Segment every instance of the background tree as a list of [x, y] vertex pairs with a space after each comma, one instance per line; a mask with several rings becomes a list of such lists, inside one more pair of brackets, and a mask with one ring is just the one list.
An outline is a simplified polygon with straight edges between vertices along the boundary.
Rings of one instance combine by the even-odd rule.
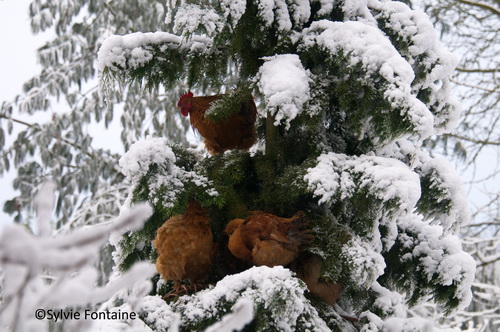
[[472, 211], [472, 222], [461, 230], [467, 251], [473, 255], [478, 267], [473, 287], [474, 299], [467, 311], [455, 316], [447, 322], [450, 326], [459, 327], [468, 326], [472, 329], [495, 331], [499, 329], [500, 301], [499, 251], [500, 237], [499, 217], [500, 205], [498, 186], [499, 176], [498, 161], [500, 156], [498, 151], [500, 134], [498, 123], [500, 114], [499, 103], [500, 90], [498, 77], [500, 48], [499, 31], [500, 8], [497, 1], [426, 0], [413, 3], [423, 8], [440, 31], [443, 43], [460, 57], [458, 65], [451, 78], [454, 94], [461, 100], [463, 109], [463, 118], [459, 127], [452, 133], [448, 133], [429, 143], [438, 152], [442, 152], [454, 158], [468, 184]]
[[[155, 211], [142, 230], [130, 233], [113, 243], [117, 246], [116, 263], [124, 271], [137, 260], [156, 259], [151, 243], [156, 230], [170, 216], [183, 213], [188, 199], [195, 197], [211, 213], [213, 234], [221, 249], [225, 247], [224, 227], [232, 219], [245, 216], [248, 210], [263, 210], [287, 217], [300, 210], [306, 211], [316, 236], [315, 242], [303, 255], [317, 255], [322, 259], [321, 277], [330, 282], [343, 284], [344, 290], [335, 309], [304, 296], [304, 285], [281, 267], [221, 270], [228, 262], [223, 254], [219, 257], [209, 279], [217, 283], [214, 287], [166, 304], [156, 295], [146, 298], [142, 316], [153, 329], [166, 328], [180, 313], [182, 330], [200, 330], [220, 318], [240, 299], [251, 299], [255, 315], [247, 330], [329, 330], [377, 330], [396, 325], [399, 330], [423, 329], [426, 323], [408, 316], [407, 307], [432, 299], [443, 306], [447, 313], [468, 304], [474, 267], [472, 259], [462, 251], [457, 237], [452, 235], [469, 217], [459, 178], [443, 159], [433, 158], [420, 149], [423, 141], [433, 135], [450, 131], [457, 124], [459, 108], [449, 97], [449, 76], [455, 65], [453, 58], [436, 43], [432, 26], [425, 16], [398, 2], [375, 2], [273, 1], [264, 3], [251, 1], [176, 3], [171, 1], [166, 22], [173, 22], [173, 32], [138, 33], [108, 38], [99, 51], [99, 67], [103, 72], [103, 90], [109, 90], [110, 79], [141, 81], [153, 91], [160, 86], [170, 89], [183, 81], [199, 95], [210, 89], [227, 93], [222, 102], [211, 106], [209, 116], [216, 121], [231, 111], [231, 99], [244, 100], [248, 89], [260, 99], [258, 131], [261, 140], [252, 152], [231, 152], [210, 157], [185, 149], [166, 139], [151, 138], [135, 143], [120, 161], [122, 171], [133, 184], [130, 202], [149, 201]], [[352, 325], [338, 315], [345, 312], [360, 317], [360, 323]], [[166, 290], [158, 282], [156, 291], [162, 295]]]
[[[67, 1], [33, 0], [29, 9], [33, 33], [50, 30], [55, 32], [56, 37], [38, 49], [38, 58], [43, 70], [24, 85], [24, 92], [11, 101], [3, 101], [0, 110], [0, 173], [13, 167], [17, 168], [17, 176], [12, 186], [21, 193], [4, 205], [4, 210], [15, 215], [18, 222], [28, 223], [33, 210], [31, 204], [38, 185], [48, 178], [57, 179], [56, 228], [69, 228], [80, 225], [97, 223], [116, 215], [126, 195], [128, 187], [117, 167], [118, 154], [94, 146], [114, 146], [115, 151], [128, 146], [137, 139], [149, 134], [171, 137], [180, 143], [186, 143], [185, 134], [187, 123], [178, 116], [164, 116], [173, 109], [164, 106], [169, 104], [169, 95], [158, 91], [154, 94], [144, 94], [140, 84], [131, 84], [119, 92], [113, 89], [108, 96], [113, 101], [106, 106], [99, 94], [95, 64], [97, 51], [105, 38], [112, 34], [125, 34], [137, 31], [148, 31], [168, 28], [164, 23], [165, 5], [160, 1], [129, 1], [125, 7], [118, 1], [73, 0]], [[114, 137], [106, 144], [95, 144], [91, 130], [100, 123], [100, 130], [105, 130], [117, 114], [120, 118], [121, 137]], [[33, 116], [47, 121], [29, 120]], [[50, 116], [39, 116], [46, 112]]]

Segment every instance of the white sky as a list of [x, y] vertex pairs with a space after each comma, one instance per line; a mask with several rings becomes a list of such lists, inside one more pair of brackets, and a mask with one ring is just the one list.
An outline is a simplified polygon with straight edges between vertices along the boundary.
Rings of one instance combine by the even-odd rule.
[[[28, 6], [31, 0], [0, 0], [0, 43], [1, 47], [0, 56], [0, 102], [12, 100], [15, 96], [21, 92], [23, 83], [29, 79], [37, 70], [36, 55], [36, 47], [42, 44], [43, 40], [31, 34], [28, 12]], [[3, 212], [3, 205], [6, 200], [12, 198], [15, 193], [11, 187], [11, 183], [13, 179], [13, 173], [11, 168], [11, 172], [0, 177], [0, 226], [13, 219]]]

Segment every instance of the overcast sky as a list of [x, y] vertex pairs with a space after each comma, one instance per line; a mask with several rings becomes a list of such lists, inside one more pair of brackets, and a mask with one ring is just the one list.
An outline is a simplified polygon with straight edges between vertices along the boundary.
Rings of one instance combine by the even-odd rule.
[[[36, 61], [36, 48], [42, 45], [44, 39], [44, 35], [34, 36], [31, 33], [28, 12], [28, 6], [31, 0], [0, 0], [0, 91], [0, 102], [12, 100], [15, 96], [21, 92], [23, 83], [35, 74], [39, 68]], [[13, 218], [3, 213], [3, 205], [6, 199], [11, 199], [15, 192], [11, 189], [11, 182], [13, 178], [12, 173], [0, 178], [0, 226]]]

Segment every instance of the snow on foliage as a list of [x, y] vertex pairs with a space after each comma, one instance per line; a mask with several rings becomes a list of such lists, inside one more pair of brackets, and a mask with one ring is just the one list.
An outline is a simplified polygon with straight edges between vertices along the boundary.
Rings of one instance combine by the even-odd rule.
[[137, 182], [148, 173], [149, 167], [153, 164], [162, 165], [166, 164], [170, 166], [175, 163], [176, 159], [175, 155], [168, 144], [168, 140], [164, 138], [150, 138], [134, 143], [126, 154], [120, 158], [119, 163], [122, 172], [127, 178], [127, 179], [133, 183]]
[[114, 71], [137, 69], [145, 65], [151, 61], [157, 51], [153, 47], [158, 47], [159, 52], [165, 52], [170, 49], [186, 49], [192, 52], [205, 52], [211, 48], [212, 41], [207, 35], [193, 35], [188, 42], [182, 42], [182, 37], [170, 33], [157, 31], [144, 33], [138, 32], [122, 36], [114, 35], [107, 38], [99, 49], [97, 67], [101, 71], [108, 68]]
[[[318, 156], [317, 165], [308, 169], [304, 179], [310, 191], [319, 198], [319, 204], [332, 205], [342, 201], [347, 201], [362, 198], [371, 202], [365, 206], [371, 209], [372, 213], [369, 222], [365, 227], [370, 227], [371, 231], [369, 236], [373, 249], [380, 252], [384, 246], [388, 249], [393, 245], [398, 233], [397, 226], [398, 218], [408, 214], [414, 209], [420, 197], [420, 180], [417, 174], [410, 169], [407, 165], [397, 160], [382, 157], [365, 155], [357, 156], [349, 156], [342, 154], [329, 153]], [[364, 222], [356, 217], [348, 217], [353, 224]], [[380, 225], [384, 227], [384, 236], [379, 229]], [[352, 201], [351, 204], [358, 204], [362, 201]], [[368, 236], [362, 230], [363, 236]]]
[[232, 308], [233, 312], [222, 317], [221, 321], [214, 324], [205, 330], [205, 332], [228, 332], [239, 331], [243, 329], [246, 325], [252, 321], [253, 317], [253, 302], [248, 299], [244, 298], [237, 301]]
[[[98, 273], [94, 265], [97, 259], [100, 247], [106, 243], [111, 233], [121, 233], [127, 230], [140, 228], [153, 210], [146, 204], [141, 204], [122, 214], [112, 222], [78, 229], [68, 234], [50, 237], [48, 233], [36, 238], [22, 226], [15, 224], [5, 226], [0, 238], [0, 267], [3, 272], [2, 289], [2, 302], [0, 306], [0, 320], [2, 329], [9, 327], [11, 331], [41, 331], [48, 321], [34, 319], [35, 309], [64, 309], [68, 307], [84, 307], [105, 301], [124, 288], [130, 287], [137, 281], [145, 281], [156, 272], [151, 263], [137, 263], [127, 272], [101, 287], [96, 287], [98, 277]], [[40, 209], [50, 209], [54, 186], [50, 183], [42, 187], [35, 201]]]
[[372, 248], [371, 244], [364, 241], [358, 237], [354, 237], [343, 246], [341, 256], [344, 260], [345, 264], [349, 266], [349, 277], [359, 288], [366, 289], [370, 288], [378, 277], [384, 273], [385, 265], [385, 261], [381, 254], [377, 252]]
[[409, 318], [403, 317], [394, 317], [383, 320], [376, 315], [368, 311], [361, 314], [361, 318], [367, 322], [360, 331], [363, 332], [377, 332], [381, 331], [394, 332], [429, 332], [438, 331], [434, 329], [433, 322], [419, 317], [413, 317]]
[[315, 195], [320, 197], [319, 203], [331, 203], [337, 200], [352, 196], [355, 190], [367, 189], [369, 193], [382, 201], [391, 201], [396, 200], [399, 208], [404, 211], [411, 211], [420, 197], [420, 183], [418, 175], [410, 170], [408, 166], [403, 163], [393, 159], [375, 156], [364, 155], [360, 156], [349, 156], [342, 154], [328, 153], [319, 156], [317, 166], [308, 169], [304, 179], [308, 184], [309, 188]]
[[303, 110], [303, 106], [310, 99], [309, 90], [310, 73], [304, 69], [298, 56], [293, 54], [286, 54], [263, 58], [264, 62], [260, 69], [256, 80], [260, 91], [263, 95], [266, 106], [264, 110], [259, 110], [260, 116], [265, 117], [269, 111], [275, 118], [274, 126], [283, 123], [289, 129], [290, 122], [298, 116]]
[[217, 192], [212, 188], [209, 187], [210, 183], [207, 178], [192, 171], [187, 171], [175, 164], [177, 159], [172, 149], [168, 144], [168, 140], [164, 138], [155, 138], [149, 137], [144, 140], [134, 143], [130, 148], [128, 152], [123, 155], [119, 162], [122, 172], [132, 183], [136, 184], [145, 176], [150, 172], [152, 167], [156, 169], [149, 180], [149, 186], [151, 202], [154, 204], [158, 203], [159, 197], [162, 197], [162, 204], [166, 207], [172, 207], [177, 198], [179, 193], [183, 190], [187, 182], [193, 182], [196, 186], [206, 187], [209, 195], [216, 196]]
[[270, 27], [274, 23], [279, 31], [290, 31], [293, 25], [300, 26], [308, 20], [310, 16], [310, 6], [308, 1], [303, 1], [297, 0], [293, 1], [277, 0], [266, 0], [262, 1], [259, 1], [258, 5], [259, 11], [258, 15], [263, 20], [264, 26]]
[[470, 219], [470, 212], [464, 186], [457, 172], [445, 158], [432, 158], [424, 154], [421, 154], [422, 163], [419, 169], [423, 177], [429, 178], [429, 190], [439, 193], [432, 196], [435, 198], [435, 209], [431, 209], [426, 215], [426, 217], [444, 228], [445, 233], [457, 233], [461, 226], [465, 225]]
[[435, 115], [434, 124], [437, 135], [451, 130], [457, 126], [461, 110], [459, 103], [450, 98], [450, 89], [449, 78], [457, 64], [456, 56], [439, 45], [435, 30], [427, 15], [421, 11], [412, 9], [402, 2], [392, 1], [369, 1], [370, 7], [379, 13], [374, 16], [380, 23], [380, 28], [394, 38], [396, 43], [405, 42], [409, 47], [399, 50], [416, 72], [422, 72], [426, 74], [423, 79], [419, 76], [412, 84], [415, 94], [424, 89], [430, 89], [429, 98], [425, 103]]
[[174, 32], [184, 34], [200, 33], [205, 33], [210, 36], [221, 31], [224, 26], [224, 23], [218, 13], [213, 8], [202, 8], [201, 6], [194, 4], [187, 4], [180, 7], [177, 12], [174, 21], [175, 23], [173, 28]]
[[152, 53], [143, 48], [144, 45], [153, 44], [172, 44], [173, 47], [179, 47], [182, 38], [170, 33], [163, 32], [143, 33], [137, 32], [123, 36], [115, 35], [107, 38], [100, 48], [98, 54], [98, 69], [102, 71], [107, 67], [115, 70], [127, 68], [136, 68], [146, 63], [152, 59]]
[[470, 302], [472, 298], [471, 287], [474, 277], [476, 266], [474, 259], [467, 253], [462, 250], [462, 246], [459, 238], [454, 235], [444, 235], [442, 226], [431, 225], [416, 216], [402, 221], [400, 226], [404, 233], [413, 235], [417, 238], [414, 240], [407, 240], [406, 246], [412, 250], [409, 253], [402, 257], [402, 261], [410, 260], [412, 261], [417, 260], [419, 264], [414, 267], [418, 270], [422, 269], [423, 274], [427, 279], [430, 282], [446, 286], [455, 286], [456, 290], [452, 297], [456, 299], [460, 302], [455, 310], [464, 309]]
[[[197, 326], [203, 321], [223, 320], [208, 328], [208, 331], [232, 331], [236, 325], [242, 326], [254, 319], [264, 319], [271, 324], [270, 329], [289, 332], [295, 331], [297, 326], [306, 324], [309, 331], [326, 331], [330, 330], [309, 301], [304, 296], [305, 287], [303, 283], [294, 277], [291, 271], [280, 266], [272, 268], [262, 266], [251, 268], [238, 274], [226, 276], [213, 287], [199, 292], [190, 296], [182, 296], [179, 300], [168, 305], [157, 296], [145, 297], [141, 310], [145, 316], [145, 322], [154, 330], [162, 331], [167, 327], [177, 324], [178, 312], [183, 314], [180, 318], [180, 326], [188, 329], [190, 325]], [[230, 308], [226, 307], [228, 303], [232, 304]], [[227, 314], [227, 310], [234, 313]]]
[[[462, 250], [460, 242], [456, 236], [446, 235], [453, 222], [459, 222], [468, 216], [462, 185], [448, 164], [439, 159], [428, 158], [413, 171], [405, 164], [394, 159], [374, 156], [348, 156], [340, 154], [329, 153], [319, 156], [317, 166], [308, 169], [304, 179], [313, 193], [320, 198], [319, 203], [332, 204], [350, 199], [360, 193], [369, 200], [378, 199], [386, 204], [391, 202], [397, 205], [395, 212], [389, 205], [389, 213], [376, 212], [377, 221], [373, 221], [371, 243], [360, 242], [354, 238], [343, 247], [343, 258], [351, 263], [347, 265], [353, 270], [349, 272], [357, 286], [370, 287], [377, 278], [384, 273], [385, 264], [381, 254], [385, 250], [390, 250], [396, 242], [411, 251], [402, 256], [403, 260], [412, 259], [418, 261], [418, 266], [423, 266], [422, 273], [430, 284], [456, 287], [454, 297], [462, 308], [471, 301], [470, 287], [474, 277], [475, 264], [472, 258]], [[415, 214], [415, 209], [421, 201], [420, 179], [417, 172], [420, 168], [440, 171], [439, 176], [435, 176], [431, 185], [445, 192], [442, 197], [455, 197], [458, 201], [451, 204], [451, 209], [444, 211], [436, 211], [435, 217], [443, 226], [430, 226], [431, 219], [424, 222], [421, 216]], [[381, 239], [380, 226], [385, 226], [385, 233]], [[445, 201], [440, 201], [435, 204], [441, 206]], [[404, 236], [410, 232], [410, 237]], [[417, 237], [417, 242], [411, 239]]]
[[318, 10], [318, 15], [323, 16], [325, 16], [331, 13], [333, 9], [335, 1], [337, 0], [314, 0], [310, 2], [315, 2], [315, 3], [319, 2], [320, 3], [320, 7]]
[[422, 195], [417, 205], [418, 211], [434, 224], [440, 225], [443, 227], [445, 234], [458, 232], [460, 227], [466, 224], [470, 219], [470, 211], [465, 189], [462, 181], [458, 173], [446, 159], [438, 157], [432, 157], [424, 151], [415, 147], [414, 143], [406, 139], [399, 139], [379, 150], [379, 155], [389, 158], [394, 158], [403, 162], [408, 162], [412, 168], [420, 177]]
[[385, 316], [406, 317], [406, 309], [404, 297], [400, 294], [396, 292], [390, 290], [384, 287], [375, 281], [371, 286], [371, 290], [377, 294], [377, 297], [374, 303], [374, 308], [382, 311]]
[[223, 10], [224, 14], [224, 18], [227, 20], [230, 19], [232, 24], [232, 28], [234, 28], [243, 14], [245, 13], [246, 7], [246, 0], [223, 0], [219, 2], [221, 2], [221, 6]]
[[[355, 70], [359, 66], [364, 73], [364, 80], [370, 85], [382, 84], [383, 96], [389, 103], [392, 109], [400, 110], [402, 115], [410, 122], [422, 140], [433, 134], [433, 115], [423, 103], [412, 94], [411, 84], [415, 76], [411, 67], [378, 28], [359, 22], [334, 22], [323, 20], [317, 22], [313, 22], [309, 28], [303, 30], [300, 48], [304, 50], [316, 47], [327, 51], [332, 58], [342, 56], [346, 57], [344, 65]], [[376, 142], [375, 138], [380, 134], [376, 132], [368, 132], [369, 137]]]

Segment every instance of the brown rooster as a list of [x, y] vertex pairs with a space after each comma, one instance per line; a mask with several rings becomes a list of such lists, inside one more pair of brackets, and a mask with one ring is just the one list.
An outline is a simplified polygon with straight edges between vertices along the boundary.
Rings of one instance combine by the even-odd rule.
[[272, 214], [259, 211], [252, 211], [251, 216], [246, 219], [235, 219], [229, 222], [225, 228], [225, 232], [229, 237], [228, 247], [232, 254], [242, 260], [250, 262], [256, 265], [265, 265], [271, 267], [278, 265], [286, 265], [292, 262], [298, 255], [301, 246], [309, 244], [313, 238], [309, 230], [305, 229], [308, 223], [302, 210], [290, 218], [282, 218]]
[[222, 97], [224, 95], [202, 96], [194, 97], [192, 92], [187, 92], [181, 96], [178, 102], [178, 107], [184, 116], [190, 116], [190, 124], [205, 138], [204, 142], [207, 149], [212, 155], [222, 153], [227, 150], [234, 149], [248, 150], [256, 141], [256, 133], [255, 124], [257, 112], [256, 106], [252, 96], [250, 95], [247, 101], [241, 103], [239, 112], [231, 116], [227, 119], [215, 122], [205, 117], [205, 113], [210, 107], [212, 102]]
[[184, 214], [171, 217], [157, 230], [157, 234], [153, 243], [159, 256], [156, 262], [157, 270], [164, 279], [174, 281], [173, 290], [165, 296], [175, 296], [192, 290], [181, 284], [181, 281], [187, 279], [191, 281], [191, 288], [196, 289], [200, 282], [206, 278], [215, 258], [215, 247], [210, 226], [210, 222], [208, 211], [202, 207], [197, 201], [191, 199]]

